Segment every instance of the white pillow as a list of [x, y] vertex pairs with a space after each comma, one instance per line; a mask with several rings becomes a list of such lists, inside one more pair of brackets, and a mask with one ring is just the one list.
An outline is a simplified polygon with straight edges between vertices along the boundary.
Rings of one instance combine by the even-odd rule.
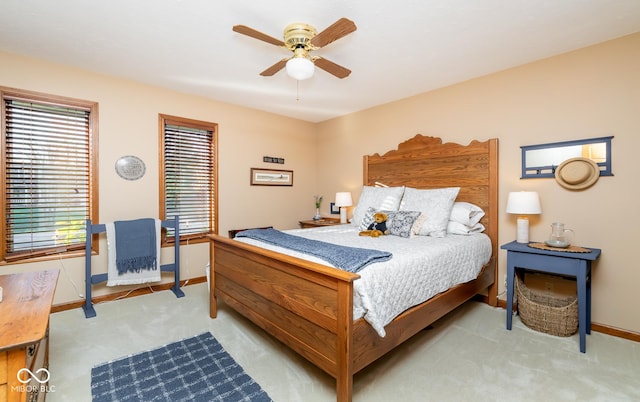
[[397, 211], [399, 207], [405, 188], [404, 186], [396, 187], [383, 187], [363, 186], [362, 191], [357, 204], [354, 210], [351, 223], [356, 226], [360, 226], [368, 208], [370, 207], [376, 210]]
[[420, 211], [426, 218], [424, 223], [416, 234], [423, 235], [428, 235], [434, 237], [442, 237], [446, 236], [447, 227], [452, 208], [460, 188], [455, 187], [436, 189], [418, 189], [406, 187], [400, 206], [401, 211]]
[[475, 233], [480, 233], [484, 231], [485, 227], [480, 223], [476, 223], [475, 225], [469, 226], [453, 221], [448, 221], [447, 232], [448, 234], [469, 235]]
[[471, 227], [477, 224], [486, 213], [479, 207], [473, 204], [466, 202], [455, 202], [453, 206], [449, 220], [455, 222]]

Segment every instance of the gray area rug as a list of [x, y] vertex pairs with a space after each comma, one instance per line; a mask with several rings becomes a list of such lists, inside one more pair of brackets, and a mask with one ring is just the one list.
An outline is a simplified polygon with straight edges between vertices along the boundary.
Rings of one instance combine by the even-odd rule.
[[236, 401], [272, 401], [267, 394], [222, 347], [210, 332], [206, 332], [197, 336], [172, 343], [156, 349], [129, 356], [96, 366], [91, 371], [91, 393], [94, 402], [113, 401]]

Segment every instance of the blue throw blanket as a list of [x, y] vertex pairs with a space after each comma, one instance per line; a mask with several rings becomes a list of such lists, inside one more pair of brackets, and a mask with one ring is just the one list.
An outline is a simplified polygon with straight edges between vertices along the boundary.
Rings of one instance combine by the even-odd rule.
[[237, 233], [235, 237], [245, 237], [250, 238], [318, 257], [341, 269], [355, 273], [371, 263], [387, 261], [393, 257], [390, 252], [361, 248], [342, 246], [292, 235], [273, 229], [252, 229]]
[[155, 220], [151, 218], [126, 221], [114, 221], [116, 245], [116, 266], [119, 274], [130, 272], [139, 272], [144, 269], [157, 270], [156, 229]]

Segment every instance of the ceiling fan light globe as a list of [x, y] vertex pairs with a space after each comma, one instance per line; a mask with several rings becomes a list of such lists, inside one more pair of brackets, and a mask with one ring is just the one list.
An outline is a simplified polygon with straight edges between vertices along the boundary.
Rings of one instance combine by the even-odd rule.
[[286, 70], [288, 75], [293, 78], [300, 81], [308, 79], [313, 76], [315, 67], [313, 62], [307, 58], [301, 57], [294, 57], [287, 61], [286, 66]]

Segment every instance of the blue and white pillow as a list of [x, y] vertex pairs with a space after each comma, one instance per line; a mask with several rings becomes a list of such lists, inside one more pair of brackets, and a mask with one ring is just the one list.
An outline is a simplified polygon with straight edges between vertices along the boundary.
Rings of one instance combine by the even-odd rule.
[[369, 206], [364, 216], [359, 227], [360, 230], [367, 230], [370, 224], [374, 222], [374, 214], [381, 211], [387, 215], [387, 220], [386, 225], [390, 235], [393, 235], [407, 238], [412, 236], [415, 230], [421, 226], [423, 222], [422, 217], [424, 216], [418, 211], [394, 211], [378, 210]]
[[387, 227], [390, 233], [389, 234], [406, 238], [411, 237], [414, 233], [414, 228], [422, 226], [423, 220], [419, 220], [423, 216], [421, 212], [417, 211], [391, 211], [387, 213]]

